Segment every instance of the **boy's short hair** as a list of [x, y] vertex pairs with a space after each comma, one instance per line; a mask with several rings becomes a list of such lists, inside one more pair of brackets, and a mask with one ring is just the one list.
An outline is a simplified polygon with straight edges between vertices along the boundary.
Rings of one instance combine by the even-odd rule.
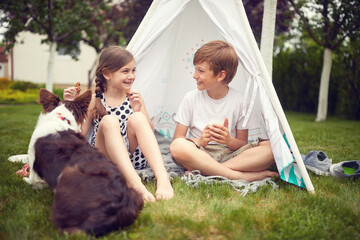
[[193, 61], [193, 65], [204, 62], [209, 62], [210, 68], [214, 73], [216, 76], [220, 71], [224, 70], [226, 73], [225, 82], [230, 83], [235, 75], [237, 70], [238, 62], [238, 57], [232, 45], [226, 42], [220, 40], [212, 41], [205, 44], [197, 50], [194, 56]]

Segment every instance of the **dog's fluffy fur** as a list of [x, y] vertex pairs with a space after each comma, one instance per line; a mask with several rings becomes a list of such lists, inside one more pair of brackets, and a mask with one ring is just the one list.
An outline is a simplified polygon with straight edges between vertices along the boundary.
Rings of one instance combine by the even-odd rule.
[[41, 185], [45, 181], [54, 192], [54, 199], [51, 216], [53, 223], [62, 230], [70, 233], [82, 231], [99, 236], [133, 223], [141, 210], [143, 205], [143, 200], [139, 193], [127, 187], [126, 183], [113, 162], [107, 159], [94, 148], [90, 146], [86, 140], [80, 133], [80, 124], [84, 121], [89, 103], [91, 99], [91, 91], [88, 91], [71, 101], [62, 101], [56, 96], [45, 89], [41, 89], [39, 101], [43, 107], [45, 114], [41, 114], [30, 141], [28, 155], [30, 166], [30, 176], [25, 180], [30, 184], [37, 186]]
[[91, 91], [89, 90], [75, 99], [74, 101], [60, 101], [60, 98], [45, 89], [40, 89], [39, 96], [39, 102], [42, 106], [45, 114], [40, 114], [37, 124], [30, 140], [28, 151], [28, 159], [30, 167], [30, 173], [29, 178], [24, 178], [25, 181], [34, 186], [34, 188], [40, 188], [44, 185], [44, 181], [38, 175], [34, 170], [33, 165], [35, 161], [35, 149], [34, 145], [38, 138], [51, 134], [55, 134], [60, 131], [65, 131], [72, 130], [75, 132], [80, 132], [80, 124], [84, 121], [91, 98]]

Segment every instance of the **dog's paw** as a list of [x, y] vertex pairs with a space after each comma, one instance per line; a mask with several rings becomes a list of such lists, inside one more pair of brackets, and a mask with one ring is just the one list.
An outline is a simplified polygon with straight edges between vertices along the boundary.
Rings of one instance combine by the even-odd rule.
[[29, 154], [20, 154], [18, 155], [14, 155], [8, 158], [8, 161], [13, 162], [20, 162], [24, 163], [24, 164], [29, 162], [28, 155]]
[[32, 177], [31, 179], [31, 174], [30, 177], [23, 177], [23, 180], [30, 185], [35, 185], [37, 181], [35, 181]]
[[22, 179], [30, 185], [32, 185], [33, 189], [41, 189], [45, 187], [47, 185], [45, 181], [41, 180], [32, 180], [31, 178], [25, 177]]
[[28, 177], [25, 177], [22, 179], [30, 185], [34, 184], [33, 183], [33, 181], [30, 181], [32, 180]]
[[33, 189], [37, 190], [42, 189], [47, 186], [46, 182], [36, 182], [36, 183], [32, 185]]

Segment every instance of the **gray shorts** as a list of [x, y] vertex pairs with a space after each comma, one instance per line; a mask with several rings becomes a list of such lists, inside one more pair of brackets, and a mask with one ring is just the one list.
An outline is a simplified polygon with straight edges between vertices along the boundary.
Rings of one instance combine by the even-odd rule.
[[[205, 148], [201, 146], [192, 140], [193, 139], [185, 138], [190, 142], [194, 143], [197, 148], [207, 153], [215, 160], [220, 163], [224, 162], [235, 157], [245, 150], [258, 146], [260, 142], [265, 141], [267, 140], [259, 138], [258, 139], [252, 142], [245, 145], [238, 149], [233, 151], [231, 150], [226, 146], [218, 144], [210, 144], [205, 147]], [[182, 165], [173, 158], [173, 161], [178, 165], [182, 167], [184, 167]]]

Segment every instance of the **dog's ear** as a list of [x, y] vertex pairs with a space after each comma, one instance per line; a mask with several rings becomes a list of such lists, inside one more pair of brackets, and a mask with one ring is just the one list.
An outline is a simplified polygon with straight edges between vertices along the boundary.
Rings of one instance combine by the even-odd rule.
[[92, 91], [90, 90], [89, 90], [85, 91], [85, 92], [74, 99], [74, 102], [78, 102], [78, 105], [83, 108], [83, 107], [88, 106], [91, 100], [92, 96]]
[[59, 97], [49, 91], [45, 89], [41, 88], [39, 92], [39, 96], [38, 103], [40, 103], [45, 113], [51, 112], [53, 110], [59, 105], [60, 101], [61, 101]]
[[74, 116], [77, 123], [81, 124], [84, 120], [86, 116], [88, 108], [89, 105], [92, 97], [92, 93], [91, 90], [87, 90], [87, 91], [77, 97], [72, 101], [65, 101], [65, 105], [68, 109], [72, 110]]

